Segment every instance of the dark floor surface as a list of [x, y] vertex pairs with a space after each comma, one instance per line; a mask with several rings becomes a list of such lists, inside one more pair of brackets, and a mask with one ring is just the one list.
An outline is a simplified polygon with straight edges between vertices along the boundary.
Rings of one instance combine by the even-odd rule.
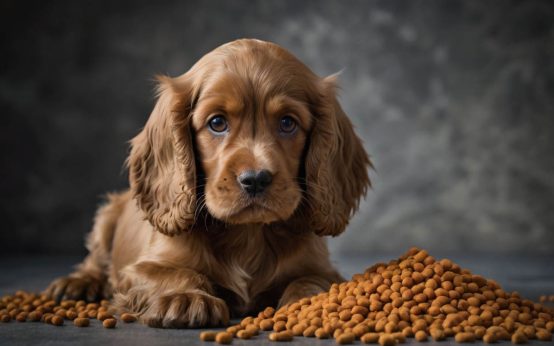
[[[39, 323], [21, 323], [13, 322], [5, 324], [0, 323], [0, 345], [93, 345], [97, 346], [114, 345], [207, 345], [198, 339], [199, 330], [166, 330], [150, 328], [137, 324], [119, 324], [115, 330], [108, 330], [101, 327], [98, 321], [93, 321], [90, 328], [77, 328], [70, 324], [60, 327], [56, 327]], [[554, 294], [554, 255], [548, 257], [518, 256], [494, 256], [476, 255], [471, 257], [448, 255], [452, 260], [475, 273], [497, 280], [506, 290], [517, 290], [525, 297], [535, 300], [542, 294]], [[40, 291], [54, 278], [67, 274], [79, 259], [68, 257], [6, 257], [0, 259], [0, 295], [12, 293], [16, 290]], [[391, 259], [395, 256], [385, 257], [371, 257], [365, 258], [337, 258], [335, 263], [345, 277], [350, 277], [353, 273], [360, 272], [371, 264]], [[309, 338], [296, 338], [293, 344], [312, 345], [335, 345], [335, 340], [320, 340]], [[270, 345], [265, 334], [248, 341], [233, 340], [235, 345]], [[541, 342], [535, 341], [531, 344], [552, 345], [554, 342]], [[453, 341], [439, 343], [443, 346], [454, 345]], [[428, 342], [427, 345], [432, 346], [436, 342]]]

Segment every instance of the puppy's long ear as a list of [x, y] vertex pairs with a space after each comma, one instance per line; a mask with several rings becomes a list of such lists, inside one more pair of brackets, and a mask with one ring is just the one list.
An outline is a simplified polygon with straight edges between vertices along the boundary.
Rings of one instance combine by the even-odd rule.
[[194, 215], [196, 203], [195, 189], [196, 179], [196, 172], [190, 122], [191, 113], [194, 95], [191, 81], [184, 75], [173, 79], [166, 77], [159, 77], [158, 100], [144, 128], [131, 142], [131, 150], [128, 160], [129, 174], [131, 190], [139, 206], [145, 213], [147, 218], [157, 231], [170, 236], [175, 235], [190, 228], [194, 221]]
[[315, 110], [315, 123], [310, 137], [310, 141], [305, 163], [307, 202], [310, 227], [317, 235], [331, 235], [335, 236], [343, 232], [347, 225], [352, 214], [357, 210], [360, 198], [364, 196], [370, 184], [368, 170], [372, 165], [359, 137], [355, 134], [352, 124], [342, 109], [336, 97], [336, 75], [323, 79], [321, 100]]

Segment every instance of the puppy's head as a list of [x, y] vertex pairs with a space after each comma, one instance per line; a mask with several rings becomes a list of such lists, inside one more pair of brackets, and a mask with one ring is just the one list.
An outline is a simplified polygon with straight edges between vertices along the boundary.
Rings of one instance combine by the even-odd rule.
[[199, 209], [206, 208], [211, 216], [226, 223], [239, 224], [284, 222], [323, 235], [335, 235], [343, 231], [360, 198], [369, 186], [367, 171], [370, 162], [348, 119], [336, 100], [334, 79], [318, 77], [292, 55], [277, 45], [257, 40], [238, 40], [222, 46], [203, 57], [185, 74], [176, 78], [161, 77], [158, 102], [143, 131], [133, 139], [129, 162], [131, 187], [140, 206], [156, 229], [170, 236], [192, 227]]

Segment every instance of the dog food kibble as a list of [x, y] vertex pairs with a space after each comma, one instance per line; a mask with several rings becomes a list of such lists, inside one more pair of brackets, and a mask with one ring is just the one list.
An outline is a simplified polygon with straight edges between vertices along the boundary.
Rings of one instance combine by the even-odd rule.
[[461, 333], [457, 333], [455, 337], [455, 341], [459, 343], [467, 343], [474, 342], [476, 339], [475, 334], [474, 334], [470, 332], [459, 332]]
[[352, 344], [356, 338], [355, 334], [354, 334], [350, 332], [346, 332], [341, 334], [336, 337], [336, 343], [340, 345]]
[[417, 341], [422, 342], [427, 341], [428, 337], [426, 332], [423, 330], [418, 330], [415, 334], [414, 336]]
[[382, 346], [395, 346], [397, 342], [397, 339], [391, 334], [383, 334], [379, 336], [378, 343]]
[[28, 316], [29, 321], [36, 322], [40, 321], [42, 317], [42, 313], [39, 311], [32, 311]]
[[75, 318], [73, 321], [74, 325], [78, 327], [88, 327], [90, 324], [90, 320], [87, 318]]
[[204, 331], [200, 333], [200, 340], [203, 341], [215, 341], [215, 338], [218, 332], [214, 331]]
[[50, 318], [50, 323], [56, 326], [60, 326], [64, 324], [64, 319], [58, 315], [53, 315], [51, 319]]
[[[333, 336], [338, 344], [348, 344], [357, 339], [366, 344], [378, 343], [385, 346], [404, 342], [406, 338], [414, 338], [418, 341], [428, 341], [429, 337], [438, 342], [453, 337], [456, 342], [465, 343], [481, 340], [489, 344], [509, 339], [514, 343], [526, 343], [528, 339], [551, 340], [554, 327], [554, 309], [523, 298], [516, 292], [506, 292], [494, 281], [472, 273], [448, 259], [437, 260], [424, 250], [413, 248], [401, 257], [388, 263], [379, 263], [372, 266], [363, 273], [354, 275], [350, 281], [332, 284], [329, 291], [288, 304], [276, 310], [269, 307], [255, 316], [245, 317], [231, 335], [238, 335], [239, 330], [251, 328], [272, 331], [269, 335], [270, 341], [291, 341], [294, 336], [315, 337], [322, 339]], [[544, 302], [549, 301], [547, 297], [540, 300]]]
[[291, 332], [287, 331], [284, 331], [280, 332], [274, 332], [269, 334], [269, 340], [274, 341], [292, 341], [293, 339], [293, 335]]
[[248, 339], [252, 338], [253, 334], [250, 332], [246, 330], [239, 330], [236, 334], [237, 337], [241, 339]]
[[527, 337], [524, 333], [520, 332], [517, 332], [512, 335], [511, 340], [513, 344], [523, 344], [528, 342], [528, 338]]
[[132, 323], [136, 321], [137, 319], [133, 314], [127, 313], [123, 313], [120, 317], [123, 322], [128, 323]]
[[116, 327], [117, 321], [116, 319], [112, 318], [105, 318], [102, 323], [104, 328], [106, 328], [111, 329]]
[[99, 311], [96, 318], [100, 321], [103, 321], [109, 318], [112, 318], [113, 320], [113, 316], [110, 314], [104, 311], [101, 311], [100, 313]]
[[369, 344], [373, 344], [378, 342], [380, 338], [380, 334], [378, 333], [365, 333], [360, 339], [362, 343]]
[[[71, 320], [74, 326], [79, 327], [88, 327], [90, 324], [90, 318], [96, 318], [103, 323], [104, 328], [115, 328], [117, 321], [114, 316], [110, 313], [111, 309], [109, 301], [105, 300], [95, 303], [87, 303], [83, 300], [62, 300], [58, 303], [43, 294], [38, 294], [21, 291], [17, 291], [14, 295], [7, 295], [0, 298], [0, 321], [4, 322], [8, 322], [14, 319], [21, 322], [28, 321], [34, 322], [38, 321], [57, 326], [63, 325], [65, 320]], [[136, 321], [136, 317], [128, 313], [123, 313], [120, 318], [126, 322], [132, 322]]]
[[220, 332], [216, 334], [215, 340], [217, 343], [224, 344], [229, 344], [232, 342], [233, 338], [233, 334], [232, 334], [228, 332]]

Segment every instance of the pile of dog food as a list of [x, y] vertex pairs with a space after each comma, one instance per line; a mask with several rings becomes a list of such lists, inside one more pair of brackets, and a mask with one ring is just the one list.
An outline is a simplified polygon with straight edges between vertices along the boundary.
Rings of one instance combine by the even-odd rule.
[[[273, 341], [291, 341], [295, 337], [335, 338], [337, 344], [350, 344], [357, 340], [366, 343], [378, 343], [384, 346], [391, 346], [411, 338], [421, 342], [429, 340], [441, 341], [452, 337], [459, 343], [481, 340], [488, 344], [510, 339], [513, 344], [525, 343], [531, 339], [551, 341], [554, 327], [554, 310], [545, 306], [523, 298], [516, 292], [506, 292], [494, 281], [472, 273], [447, 259], [437, 260], [424, 250], [412, 248], [403, 256], [386, 264], [380, 263], [369, 268], [362, 274], [355, 274], [351, 281], [333, 284], [329, 291], [286, 305], [276, 311], [269, 306], [256, 317], [246, 317], [238, 325], [230, 326], [225, 332], [205, 331], [200, 334], [200, 340], [222, 343], [231, 343], [234, 337], [248, 340], [263, 331], [271, 331], [268, 338]], [[541, 300], [551, 300], [547, 297]]]
[[[517, 292], [506, 292], [494, 281], [472, 273], [447, 259], [437, 260], [424, 250], [413, 248], [399, 259], [373, 265], [362, 274], [355, 274], [351, 281], [333, 284], [329, 291], [291, 303], [276, 310], [270, 306], [254, 317], [246, 317], [238, 324], [221, 331], [205, 331], [199, 334], [201, 340], [227, 344], [233, 342], [233, 338], [250, 339], [267, 330], [271, 341], [290, 341], [297, 337], [335, 338], [337, 344], [350, 344], [357, 340], [366, 343], [378, 343], [384, 346], [392, 346], [411, 338], [422, 342], [430, 339], [438, 341], [453, 337], [457, 342], [473, 342], [479, 339], [489, 344], [508, 339], [514, 344], [525, 343], [531, 339], [551, 341], [554, 328], [554, 309], [521, 297]], [[20, 321], [40, 321], [57, 326], [63, 325], [65, 321], [71, 321], [76, 327], [88, 327], [92, 318], [101, 321], [105, 328], [115, 328], [118, 319], [113, 315], [107, 299], [96, 303], [88, 303], [82, 300], [63, 300], [59, 304], [43, 295], [20, 291], [0, 299], [0, 322]], [[135, 314], [123, 313], [118, 318], [127, 323], [136, 321]], [[554, 300], [554, 296], [541, 296], [541, 304]]]
[[[24, 291], [19, 291], [12, 295], [8, 295], [1, 298], [0, 303], [0, 321], [5, 323], [15, 320], [19, 322], [42, 322], [56, 326], [60, 326], [64, 325], [64, 321], [72, 321], [75, 326], [80, 327], [89, 327], [91, 319], [99, 319], [105, 328], [115, 328], [117, 323], [116, 316], [110, 313], [109, 301], [103, 300], [98, 303], [88, 303], [83, 300], [63, 300], [58, 304], [53, 300], [42, 294], [29, 293]], [[124, 322], [129, 323], [136, 321], [136, 317], [132, 314], [124, 313], [118, 317]]]

